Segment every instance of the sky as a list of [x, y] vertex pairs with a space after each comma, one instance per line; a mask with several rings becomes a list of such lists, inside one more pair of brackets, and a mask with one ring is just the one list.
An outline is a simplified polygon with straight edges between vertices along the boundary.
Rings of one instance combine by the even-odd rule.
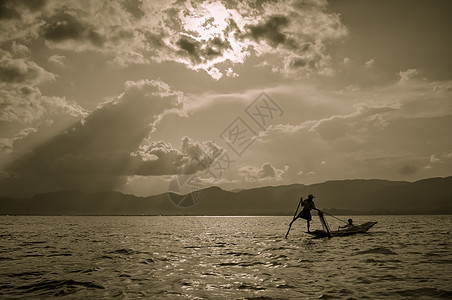
[[413, 181], [425, 178], [450, 176], [452, 172], [452, 51], [450, 1], [388, 0], [373, 1], [363, 0], [326, 1], [322, 0], [252, 1], [151, 1], [129, 0], [117, 1], [7, 0], [0, 4], [0, 196], [24, 197], [56, 190], [106, 191], [113, 190], [143, 196], [173, 191], [183, 193], [209, 186], [217, 186], [230, 190], [299, 183], [308, 184], [347, 179], [377, 179]]

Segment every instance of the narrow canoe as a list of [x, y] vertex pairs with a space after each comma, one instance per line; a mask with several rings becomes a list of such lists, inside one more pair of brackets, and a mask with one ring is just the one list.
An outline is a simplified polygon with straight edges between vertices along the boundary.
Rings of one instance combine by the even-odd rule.
[[[360, 233], [366, 233], [370, 228], [374, 226], [378, 222], [367, 222], [360, 225], [357, 225], [352, 228], [342, 229], [334, 231], [330, 231], [331, 237], [335, 237], [352, 235]], [[306, 232], [311, 235], [312, 235], [316, 238], [319, 238], [328, 237], [328, 233], [326, 231], [322, 230], [317, 230], [310, 232]]]

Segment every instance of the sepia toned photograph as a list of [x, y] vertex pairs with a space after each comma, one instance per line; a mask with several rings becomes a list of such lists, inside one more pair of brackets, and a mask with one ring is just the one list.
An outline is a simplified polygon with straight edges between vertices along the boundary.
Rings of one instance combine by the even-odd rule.
[[297, 299], [452, 299], [452, 0], [0, 0], [0, 299], [242, 299], [246, 300]]

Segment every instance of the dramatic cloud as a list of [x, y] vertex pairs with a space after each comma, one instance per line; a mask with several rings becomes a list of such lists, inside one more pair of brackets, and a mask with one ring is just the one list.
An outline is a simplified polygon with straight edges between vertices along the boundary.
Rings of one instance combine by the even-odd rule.
[[0, 87], [7, 85], [37, 85], [43, 82], [55, 79], [55, 75], [47, 71], [28, 58], [28, 48], [22, 45], [14, 43], [11, 52], [0, 49]]
[[[305, 112], [303, 121], [272, 125], [261, 133], [253, 146], [254, 156], [257, 151], [261, 155], [260, 159], [271, 160], [274, 164], [291, 166], [285, 177], [300, 178], [312, 182], [325, 177], [332, 178], [366, 177], [370, 169], [373, 177], [413, 180], [428, 177], [434, 174], [448, 175], [447, 168], [452, 167], [451, 160], [446, 158], [452, 147], [452, 141], [449, 137], [448, 128], [452, 127], [452, 90], [450, 81], [429, 81], [419, 75], [417, 71], [410, 70], [400, 73], [401, 81], [369, 89], [351, 89], [343, 93], [329, 93], [322, 92], [321, 97], [330, 110], [323, 109], [322, 102], [317, 100], [317, 94], [298, 87], [287, 87], [275, 88], [270, 92], [274, 98], [280, 101], [289, 95], [304, 95], [303, 100], [298, 102], [297, 111]], [[284, 153], [284, 157], [268, 155], [263, 153]], [[294, 170], [303, 171], [298, 175]], [[312, 101], [304, 99], [314, 97]], [[286, 115], [292, 113], [286, 109]], [[442, 143], [434, 143], [439, 139]], [[284, 103], [290, 103], [291, 98]]]
[[250, 166], [242, 167], [238, 170], [246, 181], [250, 181], [273, 180], [281, 180], [283, 175], [285, 174], [288, 169], [288, 166], [285, 166], [284, 169], [278, 169], [272, 166], [271, 162], [267, 162], [258, 167], [254, 167]]
[[265, 22], [255, 25], [251, 25], [247, 26], [247, 30], [248, 29], [252, 38], [259, 42], [259, 41], [263, 40], [267, 43], [272, 47], [275, 48], [282, 44], [286, 43], [290, 47], [295, 47], [293, 40], [288, 40], [288, 37], [281, 30], [286, 27], [290, 24], [290, 20], [286, 17], [282, 15], [274, 15], [269, 17], [269, 19], [264, 21]]
[[[2, 140], [2, 148], [9, 150], [2, 154], [8, 153], [7, 160], [13, 159], [16, 154], [16, 145], [22, 143], [22, 140], [27, 139], [31, 136], [35, 137], [39, 127], [53, 127], [56, 129], [67, 127], [73, 122], [82, 118], [88, 113], [79, 105], [62, 97], [50, 96], [42, 95], [39, 86], [45, 83], [54, 81], [57, 77], [56, 75], [47, 71], [32, 60], [29, 48], [20, 43], [12, 42], [6, 50], [0, 50], [0, 126], [3, 128], [0, 131], [0, 137]], [[0, 163], [4, 164], [5, 155]], [[46, 134], [38, 133], [44, 138]], [[54, 131], [51, 129], [49, 133]], [[24, 143], [28, 146], [32, 145]]]
[[196, 142], [185, 136], [182, 141], [182, 145], [180, 150], [174, 148], [169, 144], [162, 141], [156, 142], [152, 142], [139, 148], [141, 149], [132, 155], [139, 160], [134, 161], [137, 166], [133, 168], [134, 175], [162, 175], [185, 174], [192, 174], [204, 170], [210, 166], [222, 149], [214, 143], [210, 141], [202, 143]]
[[0, 138], [0, 152], [9, 153], [13, 151], [14, 147], [14, 143], [21, 140], [25, 138], [29, 135], [36, 132], [38, 130], [35, 128], [27, 128], [22, 130], [12, 138]]
[[371, 107], [363, 105], [358, 107], [356, 111], [348, 115], [338, 115], [330, 117], [326, 119], [319, 120], [310, 130], [317, 132], [323, 139], [332, 140], [342, 138], [348, 136], [358, 136], [363, 137], [372, 135], [372, 132], [376, 130], [382, 130], [389, 124], [385, 119], [385, 114], [398, 109], [393, 107]]
[[45, 4], [47, 0], [35, 0], [31, 1], [27, 0], [3, 0], [0, 4], [0, 19], [21, 19], [21, 12], [25, 9], [32, 11], [35, 11], [42, 8]]
[[80, 106], [73, 101], [69, 101], [62, 97], [50, 96], [42, 95], [39, 86], [45, 83], [51, 82], [55, 80], [57, 76], [47, 71], [32, 60], [30, 50], [25, 46], [16, 42], [12, 42], [7, 50], [0, 50], [0, 124], [3, 128], [0, 132], [0, 136], [3, 140], [3, 144], [7, 144], [10, 149], [25, 137], [23, 133], [32, 130], [33, 135], [37, 132], [37, 128], [44, 124], [48, 126], [58, 124], [55, 128], [68, 126], [73, 122], [80, 119], [86, 115], [86, 111]]
[[417, 70], [415, 69], [407, 69], [409, 70], [399, 72], [400, 80], [400, 82], [406, 82], [414, 78], [419, 74]]
[[82, 12], [70, 11], [66, 8], [60, 11], [57, 11], [52, 15], [46, 19], [44, 24], [41, 28], [41, 35], [48, 41], [56, 43], [62, 43], [68, 41], [74, 41], [80, 43], [88, 43], [95, 47], [102, 47], [104, 43], [104, 38], [98, 33], [96, 31], [91, 24], [85, 22], [78, 18], [78, 13]]
[[121, 3], [124, 9], [131, 14], [134, 18], [139, 19], [145, 16], [145, 12], [143, 10], [143, 6], [141, 1], [139, 0], [130, 0], [128, 1], [124, 1]]
[[[124, 183], [127, 175], [161, 175], [185, 173], [192, 173], [209, 167], [215, 156], [221, 149], [212, 142], [197, 143], [187, 137], [183, 139], [180, 151], [165, 142], [146, 141], [164, 115], [172, 112], [181, 114], [184, 98], [182, 93], [171, 89], [168, 85], [160, 81], [144, 80], [135, 82], [127, 82], [125, 91], [119, 96], [103, 104], [79, 123], [71, 127], [62, 134], [58, 135], [8, 166], [5, 170], [19, 180], [25, 180], [31, 189], [51, 185], [54, 189], [77, 188], [84, 190], [101, 190], [115, 188]], [[7, 143], [4, 147], [11, 146]]]
[[45, 0], [35, 0], [31, 1], [25, 0], [4, 0], [0, 2], [0, 30], [2, 33], [0, 36], [0, 42], [5, 42], [17, 39], [37, 38], [39, 36], [37, 31], [38, 31], [40, 21], [39, 19], [46, 9], [45, 9], [47, 1]]
[[1, 109], [0, 114], [0, 123], [18, 123], [29, 124], [37, 120], [44, 119], [49, 120], [54, 116], [67, 115], [80, 119], [88, 113], [84, 109], [75, 103], [72, 103], [63, 98], [42, 96], [38, 88], [23, 87], [19, 89], [7, 90], [0, 90], [0, 105]]
[[124, 66], [134, 63], [146, 64], [152, 61], [162, 62], [167, 61], [178, 62], [195, 71], [204, 70], [215, 80], [225, 76], [237, 76], [234, 70], [234, 65], [244, 63], [250, 56], [257, 56], [275, 71], [288, 75], [331, 74], [330, 57], [326, 49], [330, 43], [345, 36], [347, 32], [338, 15], [326, 11], [327, 1], [263, 1], [257, 4], [252, 1], [202, 1], [197, 3], [189, 1], [152, 2], [126, 1], [93, 2], [89, 1], [64, 1], [43, 1], [32, 8], [24, 2], [16, 7], [9, 2], [4, 5], [6, 17], [0, 24], [11, 35], [3, 39], [8, 40], [16, 38], [43, 38], [49, 47], [77, 51], [91, 50], [106, 54], [109, 59]]

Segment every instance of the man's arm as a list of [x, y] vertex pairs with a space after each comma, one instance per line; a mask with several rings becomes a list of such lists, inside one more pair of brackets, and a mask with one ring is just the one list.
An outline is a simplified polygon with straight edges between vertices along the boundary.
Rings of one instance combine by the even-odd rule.
[[312, 209], [317, 210], [315, 211], [319, 211], [321, 210], [317, 209], [314, 202], [312, 202]]

